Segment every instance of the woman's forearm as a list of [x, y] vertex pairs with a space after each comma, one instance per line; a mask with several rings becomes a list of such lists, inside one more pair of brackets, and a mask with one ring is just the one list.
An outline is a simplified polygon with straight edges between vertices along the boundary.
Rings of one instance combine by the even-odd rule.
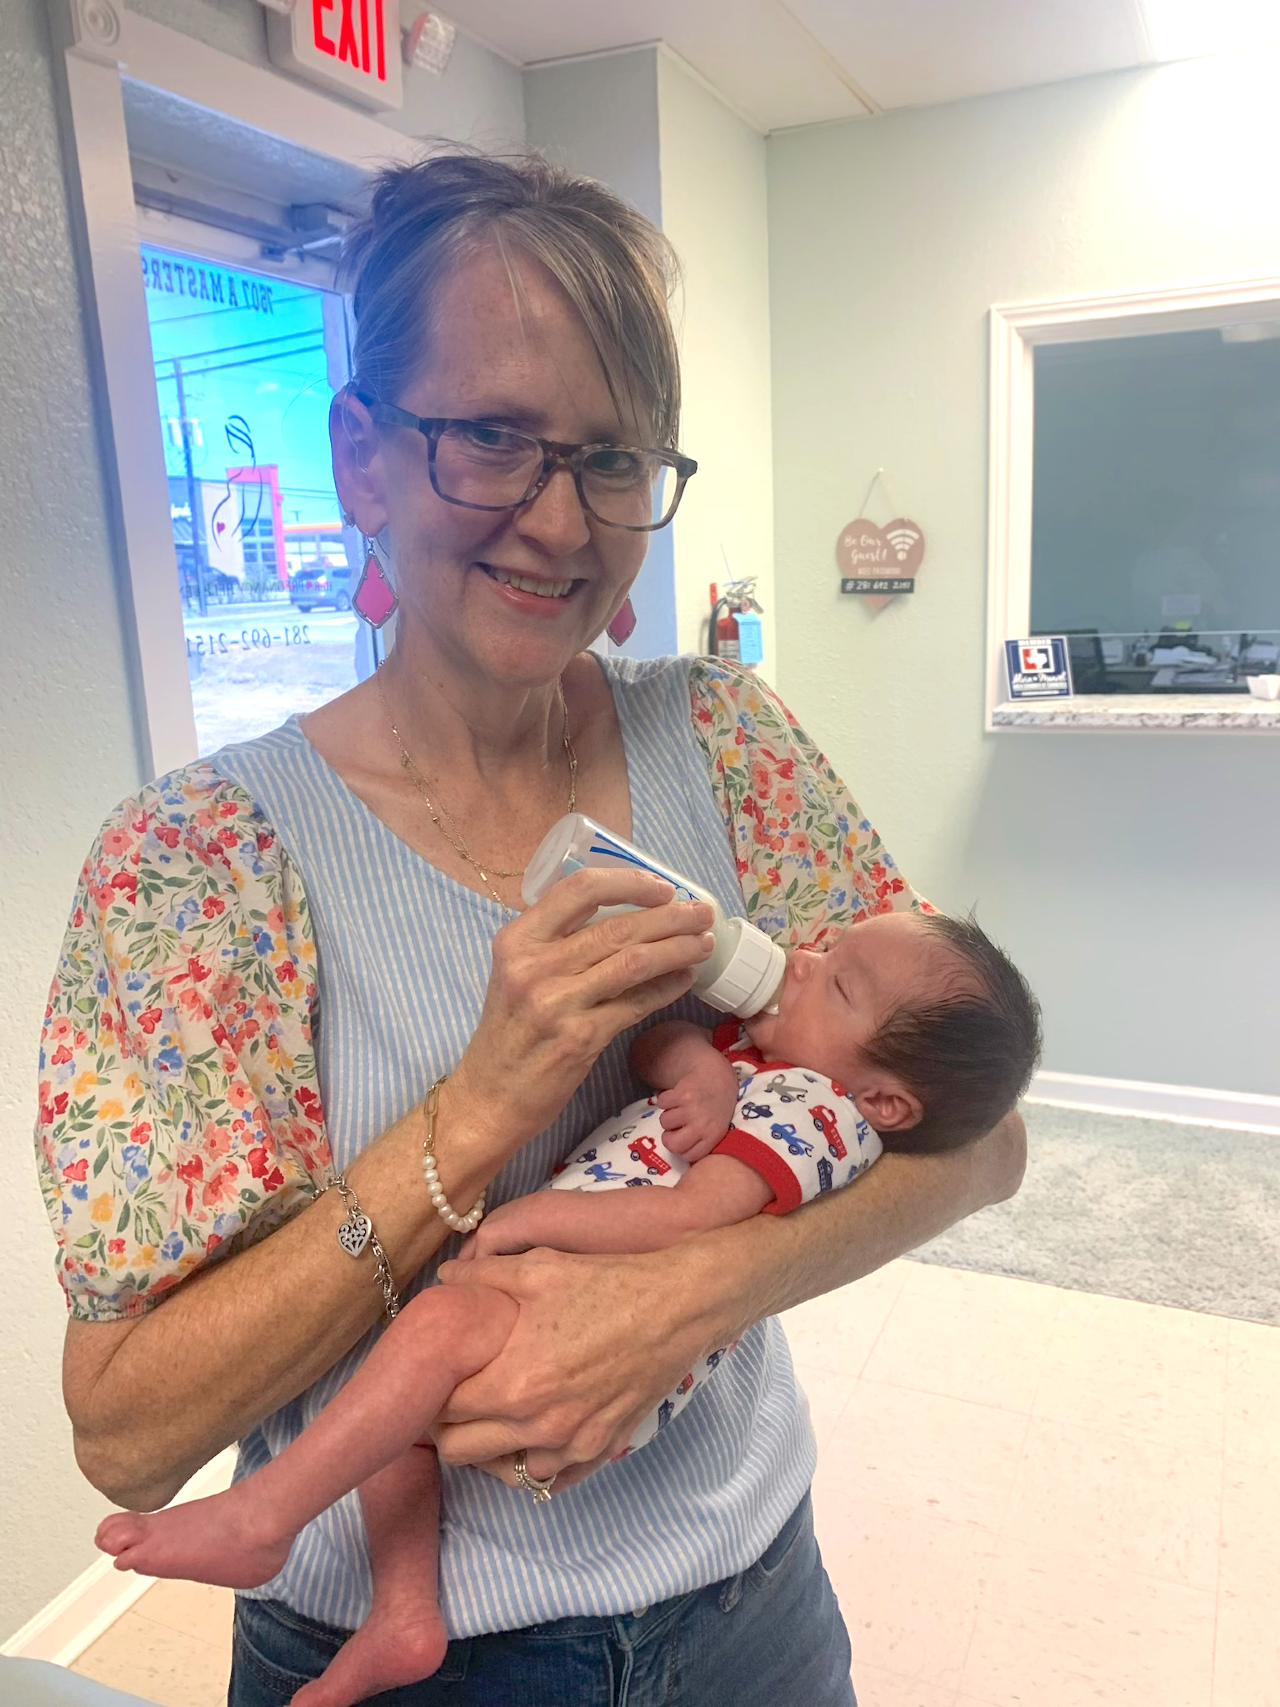
[[708, 1319], [709, 1345], [736, 1337], [755, 1322], [862, 1277], [915, 1248], [977, 1210], [1014, 1195], [1021, 1182], [1026, 1162], [1026, 1135], [1021, 1116], [1014, 1110], [989, 1134], [961, 1150], [935, 1155], [886, 1154], [851, 1188], [831, 1194], [787, 1216], [761, 1216], [709, 1233], [679, 1248], [681, 1256], [697, 1271], [684, 1295], [701, 1294]]
[[[145, 1316], [109, 1324], [70, 1322], [64, 1355], [64, 1396], [73, 1427], [77, 1460], [88, 1479], [116, 1503], [149, 1509], [166, 1502], [195, 1470], [325, 1373], [377, 1321], [383, 1306], [370, 1251], [352, 1261], [339, 1247], [334, 1233], [346, 1214], [338, 1193], [331, 1191], [261, 1243], [194, 1274]], [[449, 1233], [432, 1209], [419, 1170], [423, 1119], [417, 1109], [375, 1141], [345, 1173], [392, 1263], [398, 1290], [428, 1261]], [[464, 1211], [505, 1158], [511, 1144], [451, 1116], [459, 1101], [442, 1099], [439, 1157], [442, 1181], [453, 1203]]]

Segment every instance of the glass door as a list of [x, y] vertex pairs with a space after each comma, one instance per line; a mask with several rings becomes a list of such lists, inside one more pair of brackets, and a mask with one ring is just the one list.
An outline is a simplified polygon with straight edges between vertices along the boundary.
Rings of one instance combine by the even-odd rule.
[[329, 465], [328, 414], [331, 398], [350, 372], [346, 316], [340, 295], [314, 285], [144, 243], [141, 255], [166, 460], [175, 567], [182, 594], [187, 658], [201, 756], [276, 727], [292, 714], [306, 712], [347, 690], [374, 668], [376, 635], [350, 609], [361, 566], [361, 538], [343, 525]]

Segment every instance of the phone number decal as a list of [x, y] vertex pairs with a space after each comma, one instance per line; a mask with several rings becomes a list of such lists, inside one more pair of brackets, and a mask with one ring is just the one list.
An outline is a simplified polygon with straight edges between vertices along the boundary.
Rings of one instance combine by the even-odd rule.
[[307, 624], [294, 624], [275, 631], [264, 628], [244, 628], [237, 636], [234, 632], [220, 631], [188, 635], [186, 639], [187, 657], [228, 655], [232, 648], [247, 650], [269, 650], [274, 645], [311, 645], [312, 641]]

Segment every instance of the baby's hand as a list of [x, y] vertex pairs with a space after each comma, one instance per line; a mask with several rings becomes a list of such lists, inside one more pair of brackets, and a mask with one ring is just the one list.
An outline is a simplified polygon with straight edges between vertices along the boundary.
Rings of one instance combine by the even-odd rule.
[[467, 1238], [459, 1255], [459, 1260], [466, 1261], [481, 1257], [522, 1253], [545, 1242], [535, 1224], [540, 1206], [535, 1197], [514, 1199], [499, 1206], [485, 1216], [476, 1231]]
[[723, 1060], [724, 1073], [709, 1070], [703, 1065], [657, 1096], [664, 1139], [669, 1148], [691, 1164], [704, 1158], [725, 1135], [731, 1123], [737, 1100], [737, 1079], [730, 1064]]

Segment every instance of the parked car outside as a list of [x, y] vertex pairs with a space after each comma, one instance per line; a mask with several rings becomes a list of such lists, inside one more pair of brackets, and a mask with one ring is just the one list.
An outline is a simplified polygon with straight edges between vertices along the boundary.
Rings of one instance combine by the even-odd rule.
[[316, 608], [332, 608], [342, 612], [351, 609], [351, 574], [349, 565], [345, 562], [312, 561], [289, 576], [289, 590], [291, 602], [300, 612], [307, 613]]

